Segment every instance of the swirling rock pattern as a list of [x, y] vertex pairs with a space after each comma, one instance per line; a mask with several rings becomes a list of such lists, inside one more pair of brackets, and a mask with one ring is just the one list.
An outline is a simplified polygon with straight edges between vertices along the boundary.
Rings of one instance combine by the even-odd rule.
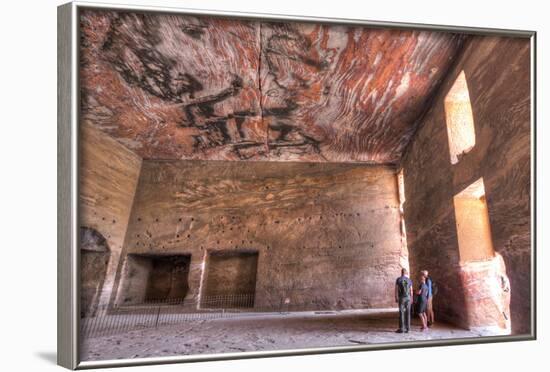
[[86, 11], [81, 18], [82, 40], [81, 60], [82, 114], [83, 121], [89, 121], [111, 135], [146, 159], [236, 159], [261, 158], [265, 156], [267, 132], [261, 118], [258, 82], [259, 50], [259, 24], [250, 22], [166, 15]]
[[307, 161], [358, 161], [378, 163], [396, 163], [415, 130], [418, 118], [436, 87], [460, 48], [464, 37], [456, 34], [418, 31], [368, 29], [361, 27], [299, 23], [275, 23], [206, 17], [86, 10], [81, 13], [81, 68], [82, 120], [98, 127], [146, 159], [278, 160]]
[[[461, 41], [458, 35], [427, 32], [376, 30], [366, 28], [293, 23], [262, 25], [262, 101], [264, 120], [268, 123], [271, 154], [279, 158], [298, 160], [304, 155], [310, 160], [392, 162], [398, 161], [415, 128], [415, 121], [423, 110], [427, 97], [445, 72]], [[290, 143], [301, 145], [304, 151], [298, 152]]]

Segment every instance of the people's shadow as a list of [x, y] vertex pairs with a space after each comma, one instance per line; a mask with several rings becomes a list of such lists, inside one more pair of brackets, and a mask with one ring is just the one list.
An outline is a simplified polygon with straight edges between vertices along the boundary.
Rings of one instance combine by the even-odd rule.
[[57, 364], [57, 353], [54, 351], [42, 351], [35, 353], [35, 355], [44, 360], [53, 364]]

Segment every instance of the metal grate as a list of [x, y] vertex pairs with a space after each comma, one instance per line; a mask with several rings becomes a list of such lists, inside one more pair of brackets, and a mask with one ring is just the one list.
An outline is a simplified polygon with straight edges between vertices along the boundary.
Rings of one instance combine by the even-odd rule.
[[221, 318], [252, 316], [256, 313], [261, 315], [262, 309], [254, 308], [254, 294], [238, 294], [236, 295], [223, 295], [202, 297], [199, 309], [195, 299], [186, 300], [182, 299], [172, 299], [152, 302], [148, 301], [141, 304], [98, 308], [94, 316], [82, 317], [81, 322], [81, 333], [84, 338], [88, 338], [108, 335], [146, 328], [156, 327], [180, 323], [193, 320], [201, 320]]

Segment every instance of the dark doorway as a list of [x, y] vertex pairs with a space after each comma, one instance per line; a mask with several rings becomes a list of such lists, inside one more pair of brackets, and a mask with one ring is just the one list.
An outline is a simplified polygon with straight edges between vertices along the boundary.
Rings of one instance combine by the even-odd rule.
[[190, 256], [161, 256], [152, 258], [151, 269], [145, 296], [145, 302], [160, 302], [176, 300], [177, 301], [183, 301], [189, 289], [188, 280], [190, 261]]
[[205, 288], [201, 300], [201, 307], [206, 308], [252, 308], [254, 304], [258, 256], [258, 252], [243, 251], [216, 251], [209, 254], [207, 262], [206, 275], [204, 280]]
[[187, 295], [189, 288], [188, 280], [191, 255], [163, 255], [141, 254], [128, 254], [126, 261], [123, 282], [121, 290], [123, 295], [123, 299], [122, 304], [130, 305], [146, 303], [182, 303]]

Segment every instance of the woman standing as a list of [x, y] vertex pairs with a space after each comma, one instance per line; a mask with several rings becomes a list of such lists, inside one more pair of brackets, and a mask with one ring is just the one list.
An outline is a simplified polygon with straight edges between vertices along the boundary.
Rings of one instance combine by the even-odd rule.
[[420, 278], [420, 284], [419, 288], [416, 292], [417, 296], [417, 312], [422, 322], [422, 326], [421, 330], [424, 331], [428, 329], [427, 322], [427, 316], [426, 314], [428, 298], [428, 287], [426, 283], [426, 278], [423, 274]]

